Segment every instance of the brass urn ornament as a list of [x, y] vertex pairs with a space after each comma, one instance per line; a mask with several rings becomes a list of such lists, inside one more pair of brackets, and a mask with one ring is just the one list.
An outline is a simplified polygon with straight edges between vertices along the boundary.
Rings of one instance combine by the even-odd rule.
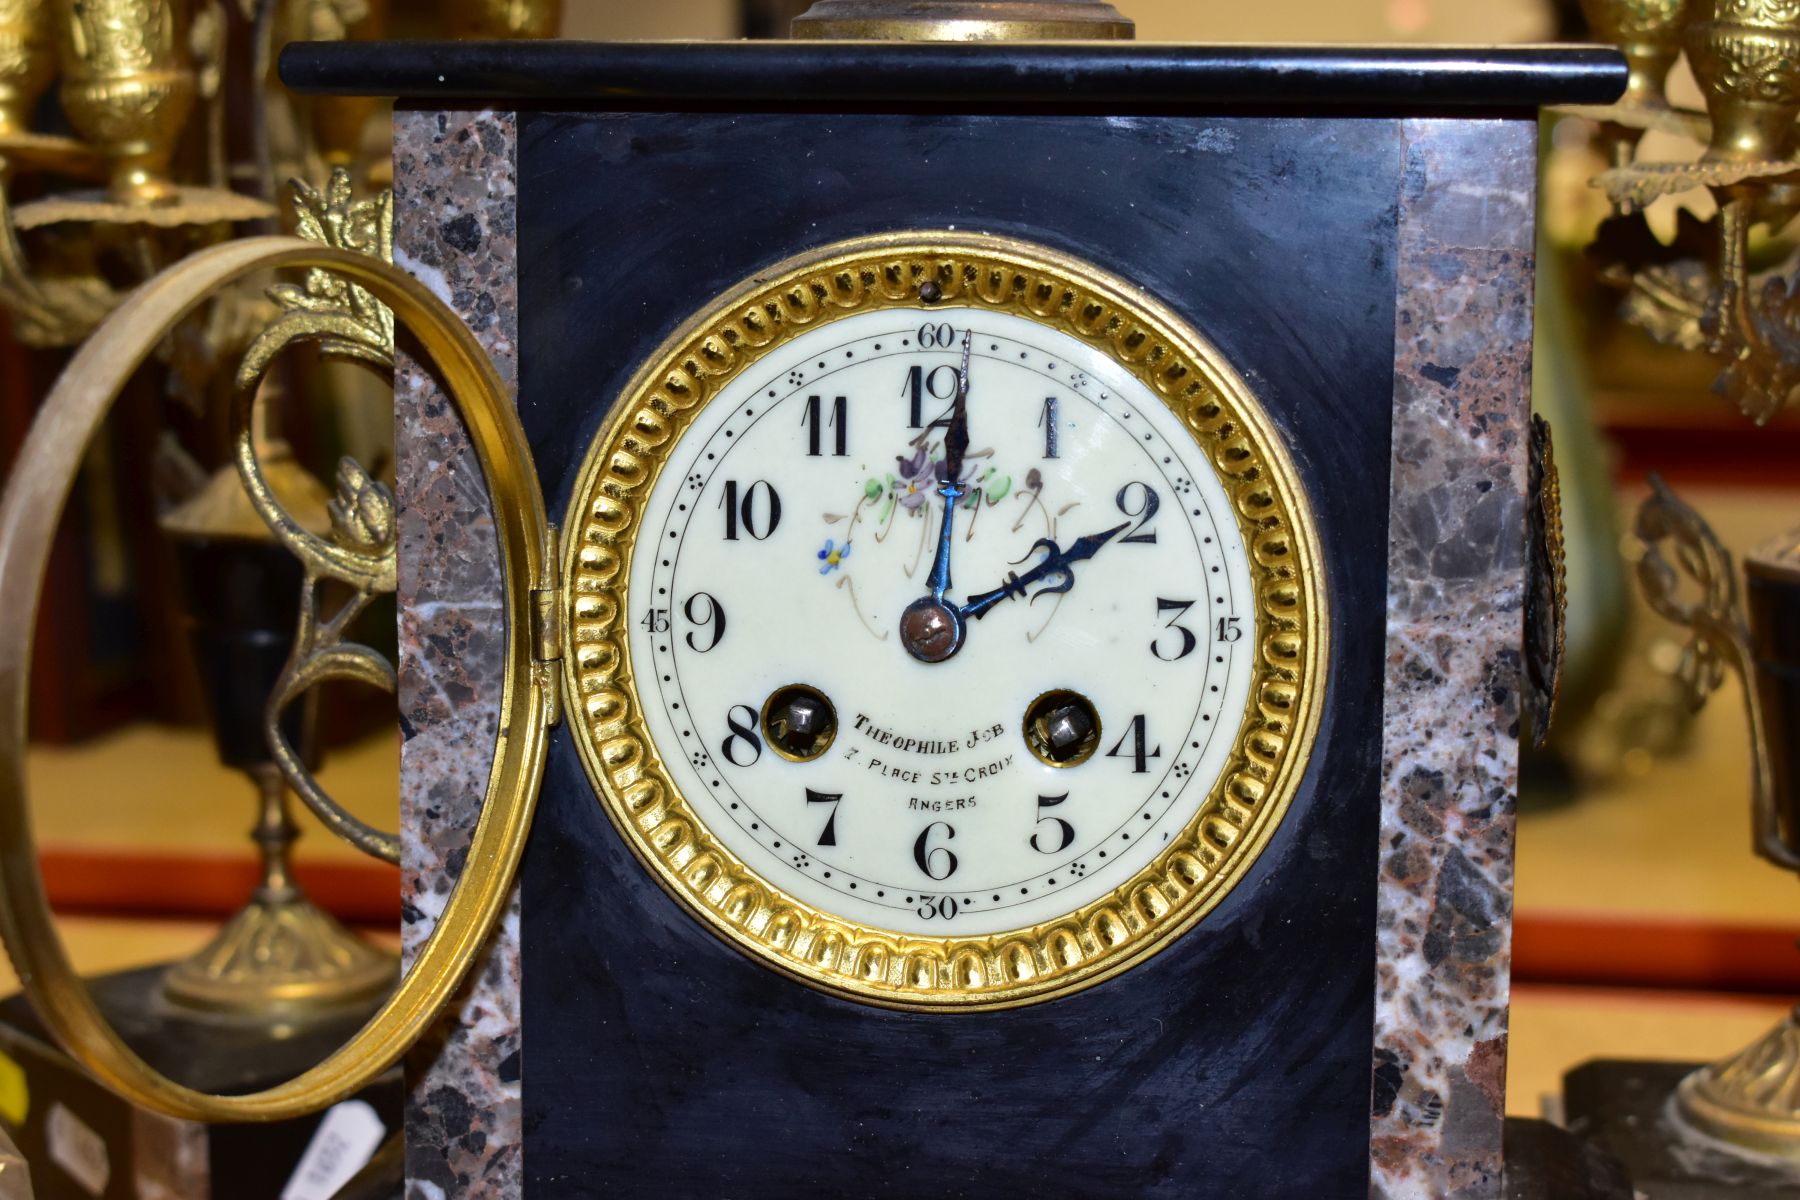
[[1791, 159], [1794, 146], [1796, 117], [1800, 115], [1800, 8], [1784, 0], [1702, 0], [1686, 33], [1686, 49], [1696, 77], [1707, 96], [1713, 126], [1706, 158], [1715, 161], [1771, 164]]
[[553, 38], [559, 36], [563, 14], [563, 0], [454, 0], [446, 8], [450, 35], [460, 39]]
[[188, 26], [185, 0], [52, 0], [63, 79], [60, 92], [63, 108], [78, 135], [104, 148], [109, 158], [111, 193], [123, 203], [171, 204], [178, 194], [167, 174], [173, 147], [195, 102], [196, 78], [186, 38]]
[[[1756, 273], [1750, 259], [1751, 229], [1760, 224], [1779, 230], [1800, 210], [1800, 165], [1795, 164], [1795, 122], [1800, 113], [1800, 7], [1786, 0], [1716, 0], [1694, 3], [1681, 38], [1706, 100], [1706, 114], [1675, 112], [1648, 101], [1641, 92], [1619, 105], [1574, 111], [1601, 120], [1614, 144], [1615, 166], [1595, 179], [1616, 210], [1603, 225], [1594, 250], [1606, 278], [1626, 287], [1623, 315], [1661, 342], [1711, 353], [1721, 366], [1714, 389], [1759, 424], [1765, 424], [1800, 396], [1800, 338], [1795, 337], [1797, 301], [1791, 264]], [[1650, 203], [1699, 188], [1710, 189], [1720, 211], [1704, 224], [1694, 223], [1674, 247], [1661, 246], [1644, 223], [1643, 211]], [[1687, 161], [1640, 161], [1635, 154], [1637, 134], [1648, 127], [1687, 135], [1696, 143], [1696, 155]]]

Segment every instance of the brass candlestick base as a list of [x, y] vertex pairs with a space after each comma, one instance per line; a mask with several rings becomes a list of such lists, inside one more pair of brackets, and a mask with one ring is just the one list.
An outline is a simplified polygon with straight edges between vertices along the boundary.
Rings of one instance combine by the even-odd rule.
[[250, 768], [261, 794], [261, 813], [253, 835], [262, 853], [262, 879], [251, 899], [203, 949], [172, 966], [165, 978], [165, 992], [172, 1002], [207, 1011], [273, 1017], [309, 1013], [366, 1000], [390, 988], [397, 977], [397, 959], [367, 944], [313, 904], [289, 879], [288, 851], [298, 835], [290, 815], [285, 783], [273, 763]]
[[1682, 1121], [1699, 1132], [1742, 1149], [1800, 1162], [1800, 1017], [1794, 1011], [1758, 1041], [1734, 1055], [1691, 1073], [1680, 1082], [1675, 1099], [1675, 1112]]

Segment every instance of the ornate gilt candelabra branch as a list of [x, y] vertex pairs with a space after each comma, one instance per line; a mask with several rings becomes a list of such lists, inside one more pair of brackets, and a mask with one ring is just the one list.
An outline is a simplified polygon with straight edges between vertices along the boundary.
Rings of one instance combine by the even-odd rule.
[[[1800, 385], [1800, 264], [1791, 262], [1763, 275], [1752, 271], [1751, 227], [1782, 228], [1800, 211], [1800, 163], [1795, 162], [1796, 118], [1800, 116], [1800, 7], [1791, 0], [1585, 0], [1595, 30], [1623, 41], [1632, 65], [1632, 84], [1619, 106], [1578, 111], [1600, 120], [1616, 165], [1596, 179], [1616, 210], [1593, 247], [1605, 276], [1627, 287], [1624, 315], [1662, 341], [1707, 350], [1722, 362], [1715, 389], [1760, 425], [1791, 404]], [[1656, 200], [1698, 189], [1710, 190], [1719, 210], [1704, 229], [1688, 225], [1673, 245], [1664, 246], [1651, 235], [1641, 213]], [[1687, 113], [1667, 105], [1662, 80], [1683, 48], [1706, 97], [1707, 115]], [[1692, 162], [1649, 162], [1637, 159], [1638, 138], [1651, 127], [1686, 134], [1704, 147]]]

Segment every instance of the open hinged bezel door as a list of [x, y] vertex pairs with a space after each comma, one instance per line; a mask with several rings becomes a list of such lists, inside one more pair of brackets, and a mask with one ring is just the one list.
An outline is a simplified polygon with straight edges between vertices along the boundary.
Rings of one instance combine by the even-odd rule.
[[[36, 1012], [64, 1049], [110, 1089], [139, 1106], [180, 1118], [214, 1122], [282, 1119], [316, 1111], [357, 1092], [398, 1060], [423, 1035], [451, 998], [504, 911], [536, 802], [550, 728], [560, 712], [553, 597], [558, 558], [528, 446], [510, 397], [481, 344], [449, 306], [405, 272], [380, 258], [288, 237], [257, 237], [203, 249], [137, 289], [81, 346], [38, 414], [0, 498], [0, 711], [0, 935]], [[435, 926], [392, 994], [360, 1030], [322, 1062], [282, 1085], [247, 1095], [214, 1095], [187, 1088], [153, 1069], [122, 1040], [98, 1009], [55, 930], [34, 846], [24, 772], [31, 650], [41, 589], [55, 533], [90, 440], [128, 379], [178, 323], [220, 290], [249, 273], [296, 267], [330, 272], [379, 299], [417, 340], [466, 426], [490, 493], [502, 572], [505, 672], [492, 766], [465, 862]], [[312, 595], [320, 579], [341, 580], [362, 598], [395, 587], [391, 498], [382, 530], [380, 499], [374, 502], [372, 538], [322, 538], [309, 532], [279, 505], [263, 479], [250, 431], [251, 389], [245, 388], [234, 412], [237, 465], [252, 502], [276, 536], [304, 564], [308, 590], [301, 620], [301, 647], [272, 699], [272, 711], [322, 680], [349, 678], [393, 689], [394, 669], [371, 650], [336, 640], [343, 612], [320, 621]], [[297, 756], [278, 739], [272, 748], [289, 782], [332, 829], [371, 855], [397, 861], [398, 838], [357, 822], [318, 787]]]

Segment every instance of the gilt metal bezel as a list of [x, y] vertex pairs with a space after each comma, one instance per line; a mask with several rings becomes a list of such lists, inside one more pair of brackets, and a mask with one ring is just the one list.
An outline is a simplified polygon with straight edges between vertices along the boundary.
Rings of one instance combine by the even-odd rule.
[[[1219, 904], [1267, 846], [1293, 799], [1312, 753], [1324, 698], [1328, 620], [1321, 549], [1302, 481], [1266, 411], [1218, 351], [1165, 306], [1101, 269], [1022, 240], [948, 231], [906, 231], [832, 244], [772, 266], [711, 302], [647, 359], [586, 454], [570, 503], [564, 593], [569, 650], [563, 659], [576, 747], [607, 817], [657, 882], [714, 933], [758, 961], [825, 991], [873, 1004], [922, 1011], [979, 1011], [1048, 1000], [1100, 982], [1164, 948]], [[716, 840], [672, 779], [647, 729], [633, 668], [628, 622], [632, 555], [649, 497], [683, 433], [723, 384], [799, 332], [861, 311], [970, 304], [1010, 312], [1101, 347], [1166, 402], [1205, 451], [1235, 508], [1257, 596], [1255, 675], [1229, 763], [1194, 818], [1158, 857], [1114, 891], [1055, 920], [987, 936], [929, 937], [864, 926], [806, 904], [757, 874]], [[920, 304], [919, 287], [930, 279], [942, 289], [934, 305]]]

